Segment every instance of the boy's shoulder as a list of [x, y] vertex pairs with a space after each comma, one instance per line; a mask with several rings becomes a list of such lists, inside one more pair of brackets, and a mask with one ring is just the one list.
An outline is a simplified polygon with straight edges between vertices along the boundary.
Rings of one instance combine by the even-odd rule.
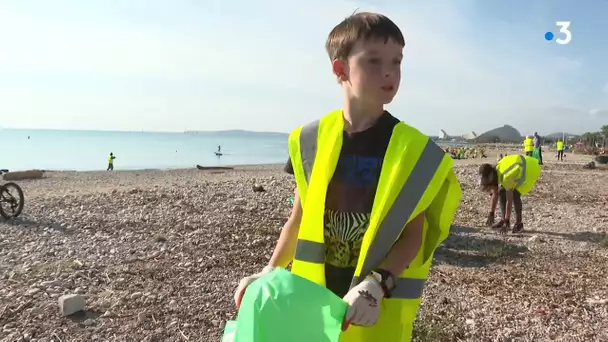
[[[389, 128], [391, 132], [394, 127], [399, 124], [402, 125], [405, 130], [408, 134], [413, 135], [420, 138], [425, 137], [430, 139], [430, 137], [423, 133], [415, 127], [410, 125], [396, 117], [386, 110], [385, 113], [381, 116], [377, 125]], [[302, 129], [314, 129], [319, 127], [321, 121], [330, 116], [335, 115], [341, 114], [341, 110], [337, 110], [328, 113], [321, 118], [310, 122], [294, 129], [294, 131]]]
[[424, 144], [424, 149], [430, 152], [432, 151], [432, 154], [441, 154], [441, 157], [445, 155], [444, 149], [440, 146], [429, 136], [423, 133], [415, 127], [408, 124], [401, 120], [397, 119], [399, 124], [403, 127], [401, 130], [402, 134], [408, 135], [410, 137], [409, 141], [413, 143], [417, 143]]
[[401, 124], [403, 128], [404, 132], [405, 132], [410, 135], [416, 136], [418, 138], [428, 138], [430, 143], [436, 144], [435, 143], [435, 142], [431, 140], [431, 138], [427, 135], [423, 133], [418, 129], [415, 127], [410, 125], [404, 121], [401, 120], [397, 118], [393, 117], [396, 121], [397, 119], [397, 124]]

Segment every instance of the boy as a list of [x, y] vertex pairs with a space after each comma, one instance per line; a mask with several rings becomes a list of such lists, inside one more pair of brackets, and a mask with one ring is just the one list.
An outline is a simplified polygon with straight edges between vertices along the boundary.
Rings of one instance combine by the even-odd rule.
[[[479, 183], [483, 191], [490, 192], [492, 196], [491, 198], [490, 211], [488, 215], [487, 224], [495, 229], [500, 229], [500, 233], [505, 234], [510, 227], [510, 223], [511, 207], [514, 206], [516, 215], [515, 222], [511, 233], [520, 233], [523, 231], [522, 214], [522, 205], [521, 196], [526, 194], [532, 189], [540, 174], [540, 167], [537, 159], [529, 156], [513, 155], [508, 155], [499, 160], [496, 166], [485, 164], [481, 165], [479, 169], [479, 174], [480, 178]], [[496, 206], [499, 199], [502, 219], [494, 225], [494, 218]]]
[[[373, 13], [358, 13], [347, 18], [330, 32], [326, 45], [333, 72], [343, 89], [343, 110], [332, 112], [317, 122], [296, 129], [289, 137], [290, 157], [284, 171], [295, 175], [297, 187], [292, 213], [284, 227], [268, 265], [259, 273], [242, 279], [235, 294], [237, 306], [247, 285], [275, 267], [286, 267], [292, 262], [292, 272], [326, 287], [349, 303], [344, 329], [353, 324], [343, 335], [341, 341], [402, 341], [411, 339], [411, 329], [434, 250], [448, 234], [449, 226], [460, 200], [461, 190], [452, 168], [452, 159], [440, 148], [419, 132], [401, 122], [383, 108], [396, 94], [400, 83], [402, 52], [406, 42], [399, 28], [388, 17]], [[388, 231], [397, 233], [381, 247]], [[441, 226], [435, 219], [439, 211], [442, 216]], [[421, 248], [422, 240], [432, 232], [432, 236], [425, 239], [425, 248]], [[395, 210], [382, 210], [386, 207], [399, 207]], [[426, 175], [424, 180], [415, 181], [422, 175]], [[402, 201], [403, 192], [409, 197]]]

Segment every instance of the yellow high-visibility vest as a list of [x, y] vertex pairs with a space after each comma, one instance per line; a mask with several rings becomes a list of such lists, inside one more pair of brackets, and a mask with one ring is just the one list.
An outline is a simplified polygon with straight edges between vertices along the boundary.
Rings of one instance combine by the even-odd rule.
[[537, 159], [532, 157], [519, 155], [509, 155], [504, 157], [498, 162], [496, 167], [499, 183], [506, 177], [510, 176], [510, 173], [514, 172], [518, 173], [516, 177], [517, 183], [516, 189], [523, 195], [527, 194], [534, 186], [541, 172], [541, 168]]
[[524, 141], [524, 151], [527, 152], [533, 152], [534, 148], [534, 143], [532, 138], [525, 138]]
[[557, 141], [556, 148], [557, 146], [557, 151], [563, 151], [564, 149], [564, 145], [563, 141]]
[[114, 160], [113, 156], [109, 156], [108, 159], [108, 161], [111, 165], [113, 162], [113, 158]]
[[[435, 250], [448, 235], [452, 220], [462, 198], [462, 190], [452, 167], [454, 160], [426, 136], [400, 121], [395, 127], [385, 154], [368, 227], [363, 238], [360, 253], [351, 288], [364, 279], [372, 270], [381, 266], [386, 255], [408, 222], [424, 211], [425, 217], [422, 245], [417, 255], [406, 270], [396, 277], [397, 285], [390, 298], [383, 298], [381, 315], [373, 327], [350, 326], [341, 336], [340, 342], [366, 342], [370, 341], [399, 342], [411, 340], [412, 329]], [[342, 145], [344, 121], [341, 109], [327, 115], [318, 121], [294, 130], [289, 136], [289, 150], [303, 213], [299, 230], [297, 246], [291, 269], [293, 273], [325, 286], [324, 216], [327, 188], [337, 165]]]

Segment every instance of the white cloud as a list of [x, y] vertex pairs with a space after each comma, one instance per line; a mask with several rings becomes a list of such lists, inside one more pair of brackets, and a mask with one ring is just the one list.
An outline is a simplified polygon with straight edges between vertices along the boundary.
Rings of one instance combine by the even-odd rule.
[[604, 109], [605, 110], [594, 108], [589, 110], [589, 115], [591, 115], [593, 117], [608, 117], [608, 110]]

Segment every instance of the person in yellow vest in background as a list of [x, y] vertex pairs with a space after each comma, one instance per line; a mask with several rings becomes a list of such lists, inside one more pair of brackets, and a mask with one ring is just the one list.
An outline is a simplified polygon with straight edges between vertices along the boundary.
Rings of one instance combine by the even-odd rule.
[[[484, 164], [480, 166], [479, 171], [480, 178], [479, 183], [483, 190], [492, 193], [490, 209], [488, 216], [487, 224], [496, 229], [500, 229], [500, 233], [506, 233], [510, 226], [511, 207], [514, 206], [516, 217], [512, 232], [519, 233], [523, 231], [522, 212], [522, 205], [521, 196], [525, 195], [532, 189], [540, 174], [541, 170], [538, 160], [532, 157], [517, 155], [509, 155], [504, 157], [494, 166], [490, 164]], [[502, 216], [500, 222], [494, 223], [495, 211], [498, 200], [500, 200], [500, 208]]]
[[108, 164], [107, 171], [112, 171], [114, 169], [113, 164], [114, 159], [117, 158], [113, 155], [112, 151], [109, 155], [108, 160]]
[[532, 156], [534, 149], [534, 143], [533, 139], [529, 136], [526, 136], [523, 143], [524, 147], [524, 151], [526, 156]]
[[341, 342], [398, 342], [411, 340], [412, 329], [435, 249], [448, 236], [451, 223], [462, 196], [461, 187], [452, 168], [453, 159], [424, 134], [397, 119], [383, 108], [392, 101], [400, 85], [402, 56], [405, 40], [399, 28], [386, 16], [373, 13], [357, 13], [345, 19], [330, 32], [326, 45], [334, 74], [343, 88], [343, 109], [331, 112], [317, 121], [295, 129], [289, 136], [289, 159], [284, 170], [295, 175], [297, 189], [292, 214], [283, 228], [269, 263], [261, 272], [242, 279], [235, 293], [237, 306], [248, 284], [276, 267], [286, 267], [290, 264], [293, 273], [325, 287], [344, 299], [349, 304], [340, 338]]
[[556, 143], [557, 157], [558, 160], [563, 161], [564, 151], [564, 142], [560, 139], [558, 139]]

